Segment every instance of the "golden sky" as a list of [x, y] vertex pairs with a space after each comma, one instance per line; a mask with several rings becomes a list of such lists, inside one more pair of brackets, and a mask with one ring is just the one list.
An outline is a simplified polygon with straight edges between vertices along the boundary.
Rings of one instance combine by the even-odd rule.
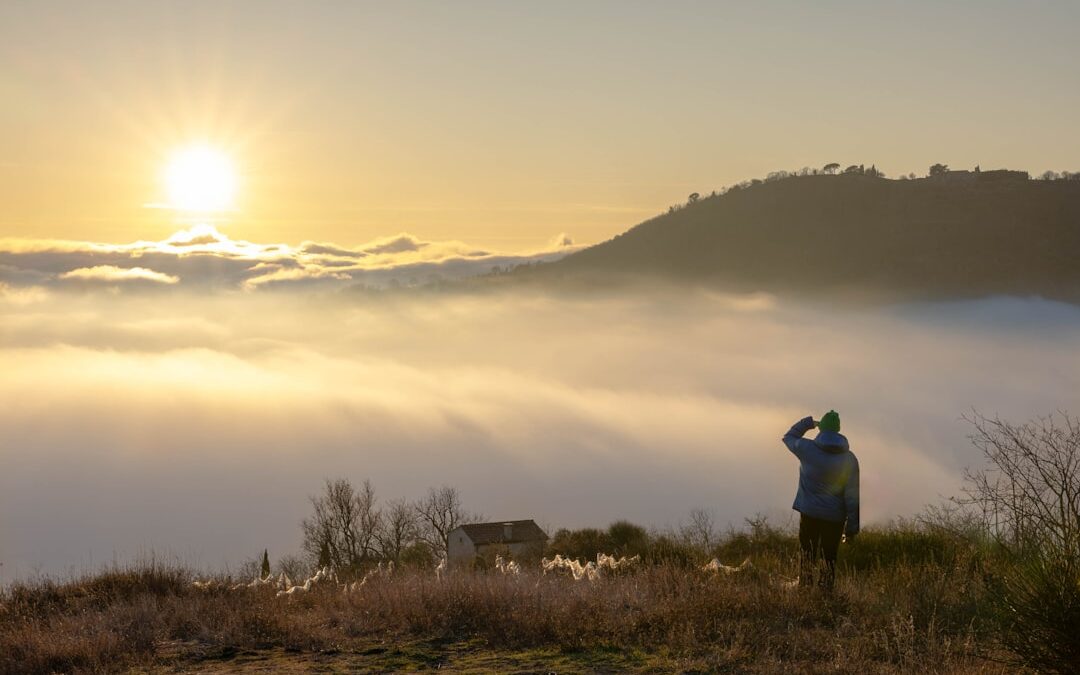
[[581, 244], [603, 240], [686, 197], [773, 171], [831, 162], [876, 164], [890, 175], [925, 171], [928, 164], [1080, 170], [1078, 46], [1079, 5], [1075, 3], [867, 3], [393, 2], [132, 2], [5, 2], [0, 15], [0, 237], [57, 238], [118, 242], [163, 239], [178, 228], [173, 212], [145, 207], [163, 199], [162, 172], [173, 151], [193, 142], [213, 143], [231, 156], [240, 174], [236, 210], [216, 225], [232, 237], [254, 241], [332, 241], [351, 246], [404, 231], [425, 239], [452, 240], [508, 251], [535, 248], [564, 231]]

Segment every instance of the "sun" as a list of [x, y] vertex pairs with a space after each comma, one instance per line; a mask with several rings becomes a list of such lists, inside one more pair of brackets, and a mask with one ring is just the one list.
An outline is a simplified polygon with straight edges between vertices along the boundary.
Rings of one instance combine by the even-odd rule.
[[180, 211], [193, 212], [219, 212], [233, 209], [236, 187], [236, 174], [230, 157], [219, 149], [206, 145], [194, 145], [176, 151], [169, 160], [164, 175], [169, 207]]

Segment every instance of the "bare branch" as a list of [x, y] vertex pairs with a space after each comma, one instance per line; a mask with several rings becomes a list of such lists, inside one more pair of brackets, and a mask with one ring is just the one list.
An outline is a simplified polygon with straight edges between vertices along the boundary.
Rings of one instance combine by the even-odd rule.
[[988, 418], [976, 412], [964, 418], [975, 428], [969, 439], [981, 451], [989, 464], [985, 469], [965, 472], [967, 485], [956, 503], [976, 507], [982, 513], [987, 531], [1004, 543], [1016, 549], [1048, 549], [1067, 555], [1080, 555], [1080, 421], [1063, 412], [1016, 426], [996, 418]]

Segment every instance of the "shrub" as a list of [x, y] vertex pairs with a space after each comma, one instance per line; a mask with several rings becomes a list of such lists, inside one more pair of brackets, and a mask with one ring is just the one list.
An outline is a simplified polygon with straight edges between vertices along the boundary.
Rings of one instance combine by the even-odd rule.
[[1027, 555], [1013, 563], [1003, 577], [993, 584], [991, 596], [1003, 611], [1002, 642], [1027, 665], [1039, 671], [1075, 673], [1080, 666], [1080, 563], [1076, 559], [1057, 555]]
[[650, 538], [645, 528], [627, 521], [616, 521], [609, 526], [607, 533], [607, 538], [615, 555], [623, 556], [646, 555], [650, 544]]
[[547, 551], [552, 555], [557, 554], [576, 559], [595, 560], [598, 552], [608, 553], [612, 551], [612, 544], [606, 532], [593, 528], [584, 528], [577, 530], [561, 529], [556, 532], [547, 546]]
[[953, 565], [960, 551], [971, 548], [966, 542], [941, 531], [936, 531], [908, 522], [898, 522], [884, 528], [865, 528], [851, 545], [841, 546], [839, 564], [855, 570], [864, 570], [876, 567], [888, 567], [904, 564], [926, 565], [930, 564]]
[[988, 468], [966, 474], [968, 486], [960, 503], [983, 515], [984, 530], [1008, 555], [1004, 572], [996, 577], [994, 597], [1004, 624], [1003, 640], [1025, 664], [1037, 669], [1076, 672], [1080, 657], [1080, 474], [1080, 420], [1067, 415], [1046, 417], [1019, 425], [975, 414], [967, 419], [973, 425], [972, 443], [983, 452]]
[[748, 557], [755, 560], [760, 558], [793, 559], [798, 555], [799, 549], [798, 539], [795, 532], [773, 525], [764, 515], [746, 519], [748, 530], [742, 531], [729, 531], [724, 540], [712, 550], [711, 555], [720, 559], [738, 562]]
[[699, 550], [672, 537], [665, 535], [661, 535], [655, 538], [644, 557], [646, 563], [656, 565], [670, 565], [683, 568], [696, 567], [701, 564], [701, 555]]

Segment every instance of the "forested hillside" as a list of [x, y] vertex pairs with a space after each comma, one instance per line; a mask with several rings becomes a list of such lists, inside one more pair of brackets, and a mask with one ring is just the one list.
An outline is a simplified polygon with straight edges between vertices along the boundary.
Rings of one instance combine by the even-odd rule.
[[1080, 299], [1080, 180], [1030, 180], [1018, 172], [951, 172], [931, 178], [895, 180], [864, 174], [792, 176], [733, 189], [719, 195], [695, 200], [639, 225], [613, 239], [522, 274], [547, 278], [640, 277], [713, 283], [737, 290], [829, 292], [941, 297], [999, 294], [1035, 294], [1074, 301]]

